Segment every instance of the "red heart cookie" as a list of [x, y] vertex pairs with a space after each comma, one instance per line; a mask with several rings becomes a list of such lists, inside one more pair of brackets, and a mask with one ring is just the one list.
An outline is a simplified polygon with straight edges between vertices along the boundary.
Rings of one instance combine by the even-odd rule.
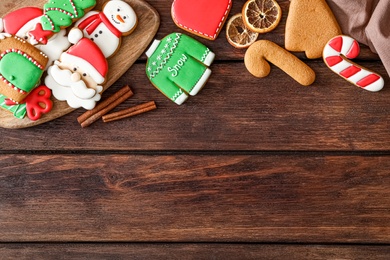
[[232, 0], [174, 0], [172, 7], [172, 17], [177, 26], [191, 33], [210, 40], [215, 40], [217, 37], [230, 11], [232, 4]]

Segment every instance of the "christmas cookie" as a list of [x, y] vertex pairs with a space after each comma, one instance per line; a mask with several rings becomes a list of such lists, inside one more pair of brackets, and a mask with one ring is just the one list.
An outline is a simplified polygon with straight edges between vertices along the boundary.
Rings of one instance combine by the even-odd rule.
[[76, 27], [83, 32], [76, 31], [76, 29], [72, 29], [70, 36], [75, 40], [81, 36], [89, 38], [97, 44], [102, 51], [106, 58], [111, 56], [116, 53], [120, 46], [121, 42], [121, 37], [131, 34], [136, 27], [137, 23], [137, 18], [136, 14], [130, 5], [123, 1], [119, 0], [112, 0], [105, 3], [101, 12], [93, 11], [89, 12], [81, 19], [76, 23]]
[[295, 52], [305, 52], [308, 59], [313, 59], [322, 57], [322, 51], [328, 41], [334, 37], [341, 34], [341, 30], [335, 17], [325, 0], [291, 0], [289, 12], [286, 24], [285, 43], [285, 48], [290, 51]]
[[94, 42], [87, 38], [82, 38], [81, 40], [71, 47], [66, 52], [62, 53], [59, 60], [53, 65], [48, 68], [48, 75], [45, 79], [45, 83], [52, 91], [54, 97], [61, 101], [67, 101], [68, 105], [73, 108], [77, 108], [82, 107], [88, 110], [93, 109], [101, 97], [101, 93], [103, 89], [101, 85], [105, 80], [108, 70], [108, 64], [106, 59], [100, 49]]
[[35, 38], [31, 37], [30, 32], [33, 31], [40, 22], [41, 18], [44, 14], [43, 10], [35, 7], [26, 7], [14, 11], [9, 13], [0, 20], [0, 26], [3, 32], [18, 36], [19, 37], [30, 43], [47, 55], [49, 59], [48, 66], [52, 64], [54, 60], [58, 59], [62, 52], [69, 48], [70, 43], [65, 35], [67, 31], [63, 30], [49, 38], [46, 44], [41, 44], [35, 45], [38, 43]]
[[337, 36], [330, 40], [326, 45], [323, 51], [323, 57], [326, 64], [331, 70], [343, 78], [355, 85], [359, 87], [369, 91], [374, 92], [381, 90], [384, 86], [384, 79], [380, 75], [365, 68], [349, 61], [348, 59], [353, 59], [357, 57], [360, 52], [360, 48], [358, 42], [354, 39], [348, 36], [341, 35], [343, 36]]
[[43, 16], [40, 19], [40, 23], [37, 24], [34, 30], [29, 33], [36, 40], [46, 45], [48, 39], [54, 34], [52, 33], [58, 33], [62, 29], [69, 27], [74, 22], [84, 16], [84, 14], [92, 9], [96, 4], [96, 0], [49, 0], [44, 6], [43, 10], [44, 12]]
[[244, 62], [246, 67], [250, 73], [256, 77], [265, 77], [269, 75], [271, 68], [268, 61], [272, 63], [281, 69], [294, 79], [299, 83], [305, 86], [311, 85], [315, 79], [315, 72], [309, 67], [295, 56], [278, 45], [270, 41], [264, 40], [260, 40], [251, 45], [248, 49], [245, 54]]
[[0, 94], [17, 103], [21, 102], [36, 86], [40, 79], [43, 73], [43, 71], [48, 61], [48, 57], [46, 55], [24, 40], [16, 36], [12, 36], [9, 34], [4, 33], [0, 35]]
[[188, 95], [196, 95], [205, 84], [211, 74], [211, 70], [208, 68], [214, 60], [215, 54], [207, 47], [190, 37], [180, 33], [172, 33], [160, 41], [156, 39], [146, 53], [148, 60], [146, 66], [146, 74], [153, 85], [176, 104], [181, 105], [188, 97]]
[[215, 40], [220, 32], [230, 11], [232, 4], [232, 0], [216, 0], [212, 1], [208, 0], [174, 0], [171, 9], [171, 13], [173, 20], [178, 27], [191, 33], [210, 40]]
[[51, 95], [51, 91], [46, 86], [42, 85], [29, 92], [31, 93], [19, 104], [12, 101], [8, 99], [1, 95], [0, 96], [0, 106], [5, 109], [13, 113], [16, 118], [23, 119], [27, 113], [28, 118], [34, 121], [40, 119], [42, 115], [48, 113], [52, 110], [53, 104], [50, 99]]
[[14, 117], [19, 119], [23, 119], [26, 115], [27, 111], [26, 108], [26, 104], [22, 104], [12, 103], [13, 104], [8, 103], [9, 101], [9, 99], [5, 96], [1, 94], [0, 95], [0, 107], [12, 113], [13, 113]]

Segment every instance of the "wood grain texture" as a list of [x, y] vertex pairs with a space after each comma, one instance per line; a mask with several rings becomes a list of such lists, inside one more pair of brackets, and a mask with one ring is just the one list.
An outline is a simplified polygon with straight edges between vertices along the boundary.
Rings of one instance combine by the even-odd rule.
[[[158, 110], [132, 118], [110, 123], [97, 122], [83, 130], [75, 119], [85, 111], [77, 110], [58, 119], [30, 128], [13, 130], [0, 128], [0, 255], [6, 259], [121, 259], [125, 258], [142, 259], [388, 259], [390, 239], [390, 159], [389, 119], [390, 81], [378, 57], [364, 47], [357, 62], [383, 75], [386, 82], [384, 90], [378, 93], [369, 93], [347, 83], [329, 70], [321, 60], [307, 60], [302, 53], [295, 53], [317, 72], [317, 79], [313, 86], [302, 87], [273, 65], [270, 77], [258, 80], [247, 72], [243, 63], [245, 50], [236, 50], [226, 42], [224, 28], [216, 42], [195, 37], [216, 52], [216, 60], [211, 67], [213, 74], [203, 90], [180, 107], [168, 100], [151, 85], [145, 74], [145, 54], [103, 94], [103, 99], [128, 83], [135, 95], [114, 111], [152, 100], [156, 101]], [[174, 25], [170, 15], [171, 0], [147, 0], [160, 13], [161, 25], [155, 37], [160, 39], [172, 32], [184, 32]], [[284, 12], [280, 26], [274, 32], [258, 37], [284, 45], [284, 30], [289, 4], [289, 0], [278, 0]], [[0, 2], [1, 11], [25, 4], [26, 0], [15, 2], [7, 0]], [[235, 0], [229, 17], [239, 12], [245, 0]]]
[[[104, 90], [108, 89], [115, 81], [123, 75], [145, 50], [155, 35], [159, 27], [159, 15], [154, 8], [147, 3], [141, 0], [126, 0], [134, 9], [138, 18], [138, 24], [134, 32], [130, 35], [122, 38], [121, 48], [113, 57], [108, 59], [109, 72], [103, 85]], [[56, 119], [75, 110], [68, 106], [66, 102], [59, 101], [52, 97], [53, 103], [53, 108], [51, 112], [42, 116], [42, 118], [36, 121], [32, 121], [27, 117], [22, 120], [15, 118], [10, 112], [0, 109], [0, 127], [7, 128], [22, 128], [34, 126]], [[32, 6], [41, 7], [46, 1], [26, 0], [22, 1], [2, 0], [0, 7], [0, 18], [12, 10], [27, 6]], [[97, 2], [96, 9], [100, 9], [105, 0], [98, 0]]]
[[[199, 150], [255, 150], [276, 151], [281, 150], [352, 151], [385, 151], [390, 149], [390, 139], [388, 135], [389, 123], [387, 116], [390, 112], [390, 91], [386, 88], [378, 93], [370, 93], [347, 83], [329, 70], [323, 62], [313, 61], [308, 63], [318, 75], [315, 83], [309, 87], [303, 87], [274, 66], [269, 77], [262, 79], [253, 78], [242, 63], [218, 63], [211, 66], [213, 74], [204, 89], [196, 96], [191, 98], [182, 106], [178, 106], [166, 98], [150, 84], [144, 72], [144, 64], [136, 64], [107, 91], [107, 97], [123, 86], [129, 84], [135, 95], [118, 107], [115, 111], [152, 100], [156, 101], [158, 110], [132, 118], [110, 123], [97, 122], [83, 130], [75, 119], [84, 111], [79, 110], [62, 118], [33, 128], [14, 131], [0, 129], [0, 134], [4, 136], [1, 148], [8, 151], [23, 150]], [[380, 72], [385, 73], [383, 66], [374, 62], [366, 62], [364, 65]], [[34, 141], [25, 143], [25, 139]], [[386, 85], [390, 85], [387, 78]]]
[[390, 253], [390, 247], [386, 246], [328, 245], [278, 245], [256, 244], [192, 244], [180, 243], [128, 244], [75, 244], [69, 243], [67, 244], [0, 244], [0, 252], [3, 259], [17, 259], [21, 260], [28, 259], [92, 259], [146, 259], [151, 260], [155, 259], [162, 260], [180, 259], [184, 260], [189, 259], [225, 259], [229, 260], [256, 259], [294, 259], [329, 260], [344, 259], [385, 260], [389, 259]]
[[136, 242], [247, 242], [342, 243], [389, 243], [390, 239], [390, 178], [388, 171], [390, 164], [388, 156], [363, 157], [359, 156], [238, 155], [98, 155], [1, 155], [0, 162], [1, 173], [0, 178], [0, 242], [62, 241], [77, 242], [89, 241]]

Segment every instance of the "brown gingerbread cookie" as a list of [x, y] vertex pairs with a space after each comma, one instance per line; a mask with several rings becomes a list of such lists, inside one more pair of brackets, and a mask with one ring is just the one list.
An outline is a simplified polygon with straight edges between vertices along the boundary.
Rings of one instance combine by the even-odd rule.
[[24, 40], [16, 36], [12, 36], [3, 32], [0, 36], [0, 94], [16, 102], [20, 102], [35, 88], [41, 77], [48, 61], [48, 57], [35, 47]]
[[268, 40], [259, 40], [250, 46], [246, 52], [244, 60], [246, 68], [253, 76], [261, 78], [270, 75], [271, 68], [268, 62], [270, 62], [281, 69], [299, 83], [305, 86], [311, 85], [315, 80], [316, 76], [314, 71], [302, 61], [292, 54], [278, 45]]
[[325, 0], [291, 0], [289, 12], [286, 25], [285, 42], [285, 48], [290, 51], [296, 52], [300, 52], [304, 51], [308, 59], [314, 59], [322, 57], [322, 51], [329, 40], [342, 33], [337, 21]]

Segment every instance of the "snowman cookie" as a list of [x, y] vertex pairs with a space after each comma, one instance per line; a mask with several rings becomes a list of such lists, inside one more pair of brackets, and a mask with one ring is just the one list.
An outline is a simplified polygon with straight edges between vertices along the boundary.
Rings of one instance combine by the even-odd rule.
[[106, 58], [110, 57], [116, 53], [120, 47], [122, 37], [131, 34], [136, 27], [137, 23], [137, 17], [135, 12], [129, 4], [121, 0], [110, 0], [103, 5], [102, 11], [93, 11], [89, 12], [80, 20], [75, 24], [75, 28], [72, 29], [68, 37], [74, 41], [81, 37], [86, 37], [93, 41], [102, 51]]

